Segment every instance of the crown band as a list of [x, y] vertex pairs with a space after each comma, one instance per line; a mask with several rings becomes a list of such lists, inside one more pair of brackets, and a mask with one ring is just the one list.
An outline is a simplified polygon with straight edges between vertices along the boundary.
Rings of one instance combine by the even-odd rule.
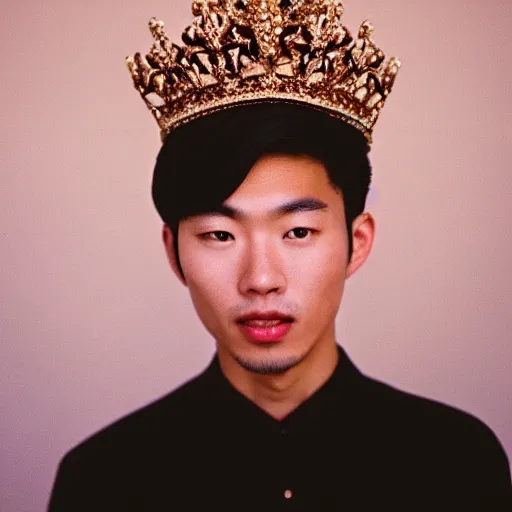
[[166, 120], [160, 121], [161, 131], [161, 137], [162, 141], [175, 129], [198, 118], [223, 110], [240, 106], [264, 102], [269, 103], [276, 102], [280, 103], [297, 104], [319, 111], [328, 113], [334, 117], [338, 118], [351, 125], [363, 133], [371, 144], [371, 134], [366, 127], [363, 126], [358, 119], [354, 118], [348, 113], [341, 112], [339, 109], [334, 109], [329, 105], [318, 104], [310, 99], [302, 101], [298, 100], [296, 96], [291, 94], [278, 94], [274, 93], [267, 96], [261, 95], [256, 98], [250, 97], [244, 98], [244, 95], [237, 95], [237, 101], [235, 102], [230, 98], [213, 102], [205, 109], [194, 112], [185, 112], [181, 115], [175, 115], [169, 125], [166, 124]]

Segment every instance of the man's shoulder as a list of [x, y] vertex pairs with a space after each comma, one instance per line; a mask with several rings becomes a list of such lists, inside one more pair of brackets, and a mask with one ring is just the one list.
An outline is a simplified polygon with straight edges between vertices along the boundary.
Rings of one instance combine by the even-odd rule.
[[117, 458], [120, 453], [129, 453], [133, 455], [139, 451], [149, 450], [167, 440], [173, 440], [188, 432], [201, 422], [200, 416], [205, 410], [204, 406], [207, 401], [208, 386], [205, 375], [206, 370], [187, 381], [165, 395], [117, 419], [94, 433], [75, 446], [64, 455], [63, 463], [93, 458], [100, 454], [103, 459], [110, 453]]
[[479, 476], [485, 473], [485, 468], [489, 468], [510, 481], [510, 466], [505, 450], [493, 430], [477, 416], [451, 405], [406, 391], [376, 379], [364, 376], [363, 385], [366, 398], [365, 415], [368, 422], [373, 422], [390, 444], [391, 449], [394, 445], [400, 447], [407, 457], [423, 458], [426, 464], [431, 464], [433, 469], [437, 466], [438, 472], [442, 461], [446, 466], [443, 471], [467, 464], [467, 468], [474, 468], [477, 462], [480, 466]]
[[409, 428], [440, 428], [446, 432], [453, 430], [457, 431], [460, 435], [479, 435], [489, 438], [495, 437], [493, 431], [481, 420], [474, 415], [455, 406], [444, 403], [440, 401], [407, 391], [377, 379], [364, 376], [364, 388], [369, 406], [374, 414], [381, 414], [386, 417], [389, 422], [400, 423]]
[[205, 425], [204, 416], [209, 409], [209, 383], [206, 370], [166, 395], [122, 417], [93, 434], [67, 452], [60, 462], [50, 500], [48, 509], [53, 511], [124, 510], [157, 509], [147, 502], [154, 496], [149, 489], [166, 489], [169, 484], [161, 479], [176, 477], [178, 470], [185, 471], [184, 464], [188, 457], [193, 461], [195, 457], [190, 457], [191, 448], [195, 446]]

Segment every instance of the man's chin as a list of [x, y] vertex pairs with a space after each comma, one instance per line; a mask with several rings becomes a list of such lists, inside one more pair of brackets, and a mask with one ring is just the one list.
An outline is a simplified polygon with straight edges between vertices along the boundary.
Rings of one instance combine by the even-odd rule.
[[249, 372], [261, 375], [278, 375], [286, 372], [301, 363], [305, 356], [295, 356], [291, 355], [287, 356], [280, 356], [276, 355], [272, 356], [261, 356], [245, 357], [235, 356], [235, 359], [240, 366]]

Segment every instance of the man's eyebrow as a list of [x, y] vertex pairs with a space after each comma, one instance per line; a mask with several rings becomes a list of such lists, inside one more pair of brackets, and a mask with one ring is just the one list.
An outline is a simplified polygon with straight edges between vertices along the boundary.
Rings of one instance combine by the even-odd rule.
[[[310, 197], [305, 197], [303, 198], [295, 199], [282, 204], [269, 211], [269, 215], [272, 217], [277, 217], [294, 213], [299, 212], [320, 211], [328, 209], [328, 205], [324, 202], [316, 198]], [[200, 214], [202, 216], [214, 216], [218, 215], [241, 220], [248, 216], [244, 211], [228, 205], [224, 204], [211, 210]]]

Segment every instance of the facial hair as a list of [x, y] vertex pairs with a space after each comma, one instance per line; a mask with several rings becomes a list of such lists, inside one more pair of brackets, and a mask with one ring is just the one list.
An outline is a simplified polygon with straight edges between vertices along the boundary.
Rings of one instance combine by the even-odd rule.
[[238, 363], [241, 366], [247, 371], [261, 375], [276, 375], [284, 373], [302, 362], [307, 355], [300, 357], [294, 357], [292, 356], [281, 359], [271, 359], [249, 360], [241, 358], [237, 356], [235, 359]]

